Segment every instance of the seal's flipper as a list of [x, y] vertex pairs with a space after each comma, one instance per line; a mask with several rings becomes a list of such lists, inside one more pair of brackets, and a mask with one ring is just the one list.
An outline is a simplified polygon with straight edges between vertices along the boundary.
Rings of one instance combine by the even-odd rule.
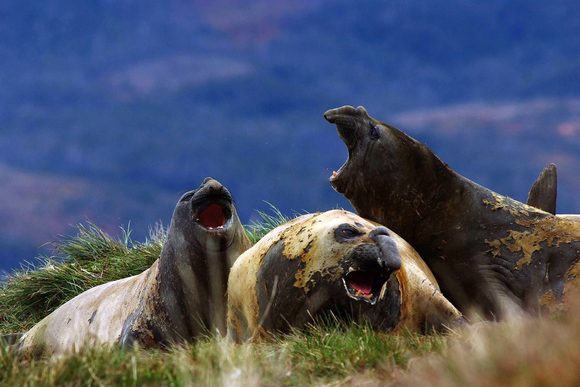
[[556, 209], [557, 187], [557, 169], [555, 164], [549, 163], [543, 170], [533, 184], [529, 192], [528, 197], [527, 204], [555, 215]]

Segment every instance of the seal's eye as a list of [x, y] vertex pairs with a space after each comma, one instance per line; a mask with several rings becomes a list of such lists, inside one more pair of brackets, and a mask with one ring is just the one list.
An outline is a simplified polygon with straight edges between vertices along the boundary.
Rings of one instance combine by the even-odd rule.
[[375, 124], [370, 123], [369, 128], [369, 137], [373, 140], [377, 140], [380, 136], [380, 131], [378, 127], [379, 126], [373, 125]]
[[363, 233], [351, 225], [347, 223], [338, 226], [335, 231], [335, 236], [336, 240], [340, 242], [342, 241], [346, 241], [354, 239], [358, 237], [363, 234]]

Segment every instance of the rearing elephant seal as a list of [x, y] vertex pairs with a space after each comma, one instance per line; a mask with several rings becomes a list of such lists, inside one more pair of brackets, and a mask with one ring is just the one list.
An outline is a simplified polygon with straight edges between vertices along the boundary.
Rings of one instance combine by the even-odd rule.
[[[567, 290], [580, 283], [580, 223], [562, 216], [558, 217], [499, 194], [479, 185], [456, 173], [432, 153], [430, 149], [392, 126], [370, 117], [363, 107], [346, 106], [328, 111], [323, 115], [330, 122], [336, 124], [339, 135], [348, 147], [348, 161], [330, 177], [331, 184], [339, 193], [343, 193], [361, 216], [383, 224], [396, 231], [415, 248], [435, 275], [445, 295], [464, 312], [473, 308], [481, 310], [490, 318], [498, 318], [514, 310], [537, 311], [544, 306], [549, 308], [566, 298]], [[550, 166], [546, 173], [553, 174], [553, 178], [540, 176], [540, 184], [553, 187], [541, 192], [531, 194], [533, 203], [538, 196], [538, 205], [554, 211], [555, 189], [546, 179], [552, 179], [555, 185], [555, 173]]]
[[90, 289], [67, 302], [42, 320], [24, 335], [20, 342], [20, 349], [27, 353], [60, 354], [81, 349], [86, 346], [101, 344], [135, 344], [145, 347], [162, 346], [181, 341], [189, 341], [203, 334], [217, 329], [225, 334], [226, 294], [227, 279], [230, 267], [241, 253], [251, 245], [239, 220], [229, 191], [216, 180], [207, 177], [199, 188], [183, 195], [177, 204], [173, 214], [166, 242], [163, 247], [160, 257], [151, 267], [139, 275], [107, 283]]
[[302, 328], [314, 318], [332, 313], [335, 317], [368, 323], [374, 328], [386, 331], [401, 329], [420, 330], [440, 329], [443, 325], [462, 321], [461, 314], [442, 295], [432, 274], [412, 247], [390, 230], [347, 211], [335, 210], [322, 213], [304, 215], [276, 228], [265, 236], [255, 245], [239, 257], [230, 273], [228, 289], [228, 336], [237, 341], [260, 336], [267, 332], [287, 332], [292, 328]]

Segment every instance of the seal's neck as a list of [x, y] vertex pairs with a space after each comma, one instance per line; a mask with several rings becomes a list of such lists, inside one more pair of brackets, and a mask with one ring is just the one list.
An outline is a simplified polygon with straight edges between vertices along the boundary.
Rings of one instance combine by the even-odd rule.
[[379, 222], [389, 227], [411, 243], [422, 230], [431, 233], [441, 217], [449, 218], [462, 202], [470, 182], [454, 172], [424, 145], [399, 132], [400, 137], [397, 142], [396, 155], [391, 154], [375, 157], [376, 163], [381, 162], [372, 172], [366, 171], [366, 181], [355, 184], [361, 188], [346, 193], [358, 213], [362, 216]]
[[161, 300], [179, 335], [186, 339], [190, 339], [213, 330], [215, 328], [224, 330], [225, 322], [225, 292], [227, 281], [227, 265], [224, 259], [225, 253], [217, 251], [207, 250], [202, 246], [193, 246], [185, 242], [183, 237], [179, 233], [170, 231], [159, 261], [159, 290]]

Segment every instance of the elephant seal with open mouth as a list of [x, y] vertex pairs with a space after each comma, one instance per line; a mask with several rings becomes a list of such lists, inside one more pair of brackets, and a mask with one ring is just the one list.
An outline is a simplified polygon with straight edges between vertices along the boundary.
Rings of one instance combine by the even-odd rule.
[[239, 257], [230, 273], [228, 288], [228, 336], [237, 341], [261, 336], [268, 332], [287, 332], [292, 328], [302, 328], [319, 317], [331, 314], [339, 318], [369, 324], [374, 328], [386, 331], [404, 329], [424, 331], [441, 329], [446, 324], [453, 324], [462, 320], [461, 314], [442, 295], [432, 274], [412, 247], [393, 232], [382, 226], [343, 210], [333, 210], [328, 212], [304, 215], [276, 228], [265, 236], [255, 245]]
[[240, 254], [251, 245], [240, 222], [228, 190], [216, 180], [207, 177], [199, 188], [183, 195], [177, 204], [173, 214], [168, 234], [159, 259], [148, 269], [139, 275], [111, 282], [89, 289], [61, 306], [24, 334], [19, 343], [20, 350], [32, 354], [61, 354], [100, 344], [139, 345], [145, 347], [165, 346], [175, 342], [190, 341], [203, 334], [217, 330], [225, 334], [226, 299], [227, 279], [231, 266]]
[[[580, 223], [569, 216], [557, 216], [498, 194], [469, 180], [453, 171], [425, 146], [394, 127], [370, 117], [363, 107], [345, 106], [327, 111], [323, 116], [330, 122], [336, 125], [338, 132], [348, 149], [348, 161], [330, 177], [331, 185], [340, 193], [344, 194], [361, 216], [385, 225], [397, 232], [415, 248], [435, 275], [445, 296], [464, 313], [474, 307], [490, 318], [500, 318], [514, 310], [537, 311], [560, 303], [580, 281]], [[551, 194], [553, 187], [537, 194], [540, 199], [530, 198], [551, 211], [555, 210], [555, 192]]]

